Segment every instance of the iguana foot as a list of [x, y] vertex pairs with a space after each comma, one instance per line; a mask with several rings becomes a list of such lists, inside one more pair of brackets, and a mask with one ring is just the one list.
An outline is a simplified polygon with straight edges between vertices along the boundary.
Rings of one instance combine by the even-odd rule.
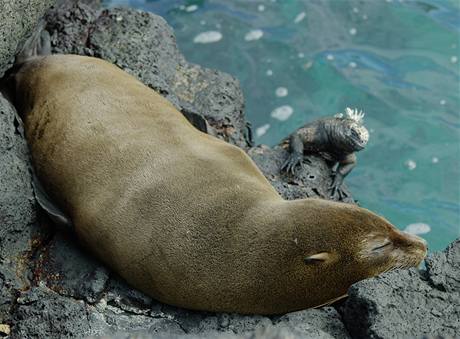
[[346, 197], [348, 197], [348, 194], [344, 192], [341, 188], [342, 184], [343, 184], [344, 176], [338, 172], [336, 172], [332, 175], [334, 179], [330, 187], [329, 188], [331, 191], [331, 196], [329, 197], [333, 198], [337, 197], [339, 199], [337, 200], [342, 200]]
[[281, 169], [287, 172], [291, 172], [293, 175], [295, 172], [295, 168], [302, 165], [303, 155], [303, 154], [294, 153], [290, 153], [290, 154], [287, 159], [282, 166]]

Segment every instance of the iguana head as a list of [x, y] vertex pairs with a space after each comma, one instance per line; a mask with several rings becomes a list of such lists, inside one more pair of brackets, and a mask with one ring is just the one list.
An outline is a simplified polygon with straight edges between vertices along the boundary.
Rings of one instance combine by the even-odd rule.
[[341, 119], [343, 126], [343, 132], [346, 139], [347, 144], [355, 151], [359, 151], [363, 149], [366, 145], [368, 141], [369, 137], [369, 133], [367, 129], [363, 125], [364, 112], [353, 109], [347, 107], [345, 113], [346, 111], [346, 117], [343, 113], [339, 113], [334, 117]]

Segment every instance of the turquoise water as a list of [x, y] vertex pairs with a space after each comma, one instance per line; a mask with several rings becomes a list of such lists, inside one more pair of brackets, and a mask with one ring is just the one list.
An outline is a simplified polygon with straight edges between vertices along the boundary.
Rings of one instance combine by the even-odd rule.
[[[274, 145], [291, 132], [310, 120], [342, 111], [348, 106], [361, 108], [366, 112], [365, 123], [371, 133], [368, 147], [357, 155], [359, 164], [346, 180], [360, 204], [382, 215], [402, 229], [408, 228], [424, 237], [432, 250], [442, 249], [460, 234], [460, 3], [456, 1], [425, 0], [421, 1], [374, 0], [363, 1], [213, 0], [190, 1], [144, 0], [112, 0], [105, 4], [136, 7], [162, 15], [175, 30], [179, 47], [189, 61], [230, 73], [240, 80], [246, 98], [246, 113], [257, 133], [256, 142]], [[271, 114], [275, 109], [283, 106], [282, 114]]]

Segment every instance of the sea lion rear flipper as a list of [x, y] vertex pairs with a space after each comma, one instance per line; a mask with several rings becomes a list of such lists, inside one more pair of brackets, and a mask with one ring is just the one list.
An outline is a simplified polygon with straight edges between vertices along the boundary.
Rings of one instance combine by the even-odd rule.
[[32, 183], [36, 200], [40, 206], [49, 216], [52, 221], [56, 224], [63, 227], [68, 230], [73, 229], [72, 223], [70, 219], [51, 199], [45, 191], [43, 187], [38, 179], [34, 173]]
[[20, 64], [26, 61], [31, 58], [38, 56], [45, 56], [51, 54], [51, 38], [49, 33], [44, 29], [46, 23], [43, 21], [38, 24], [36, 31], [26, 41], [20, 53], [16, 56], [15, 64]]

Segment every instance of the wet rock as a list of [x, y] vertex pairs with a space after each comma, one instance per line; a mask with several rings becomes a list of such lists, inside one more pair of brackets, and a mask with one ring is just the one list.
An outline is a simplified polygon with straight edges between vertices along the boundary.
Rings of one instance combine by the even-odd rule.
[[419, 272], [415, 269], [393, 271], [374, 278], [359, 282], [351, 287], [349, 291], [349, 298], [345, 304], [340, 310], [346, 326], [353, 337], [389, 338], [400, 337], [418, 337], [429, 336], [456, 337], [460, 332], [460, 293], [459, 282], [460, 240], [459, 238], [444, 251], [429, 255], [426, 261], [427, 270]]
[[39, 20], [46, 10], [55, 3], [55, 0], [1, 0], [0, 5], [0, 79], [6, 70], [12, 66], [15, 56], [20, 50], [26, 40], [36, 27]]

